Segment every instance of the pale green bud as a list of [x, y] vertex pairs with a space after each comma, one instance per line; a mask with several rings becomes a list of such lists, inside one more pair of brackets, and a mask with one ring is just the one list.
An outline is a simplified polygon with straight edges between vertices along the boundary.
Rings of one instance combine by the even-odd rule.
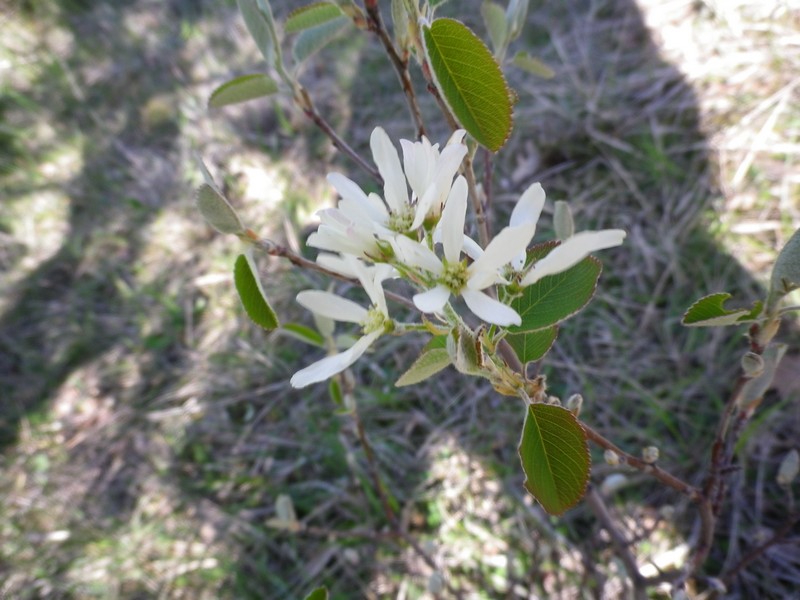
[[620, 458], [618, 454], [612, 450], [608, 449], [610, 450], [605, 450], [604, 455], [604, 459], [606, 463], [612, 466], [618, 466], [620, 463]]
[[752, 352], [748, 352], [742, 356], [741, 363], [741, 367], [744, 374], [749, 378], [755, 378], [763, 374], [765, 367], [764, 359], [758, 354]]
[[581, 394], [572, 394], [568, 399], [566, 404], [566, 408], [576, 417], [579, 417], [583, 402], [583, 398]]
[[571, 237], [574, 233], [574, 223], [568, 203], [564, 201], [555, 201], [554, 217], [553, 221], [556, 237], [560, 240], [565, 240]]
[[649, 446], [642, 449], [642, 457], [644, 461], [649, 464], [653, 464], [658, 461], [659, 455], [659, 449], [654, 446]]
[[800, 471], [800, 455], [797, 449], [792, 449], [784, 458], [779, 468], [778, 474], [776, 479], [778, 484], [782, 486], [789, 486], [797, 476]]

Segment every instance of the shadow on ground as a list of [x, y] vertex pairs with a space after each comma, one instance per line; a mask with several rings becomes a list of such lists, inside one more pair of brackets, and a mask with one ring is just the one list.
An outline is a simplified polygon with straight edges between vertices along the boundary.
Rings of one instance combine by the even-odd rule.
[[[62, 243], [10, 288], [0, 330], [0, 440], [9, 472], [35, 474], [39, 426], [64, 418], [58, 473], [41, 492], [63, 501], [50, 517], [9, 512], [11, 526], [20, 538], [54, 530], [74, 532], [65, 544], [40, 543], [36, 555], [2, 553], [10, 594], [29, 589], [40, 595], [79, 595], [93, 589], [124, 597], [158, 593], [173, 597], [298, 597], [318, 583], [328, 583], [337, 598], [423, 593], [430, 567], [381, 533], [346, 536], [346, 529], [381, 532], [386, 526], [350, 419], [335, 413], [324, 390], [292, 391], [285, 382], [290, 371], [313, 358], [298, 342], [253, 331], [222, 331], [219, 344], [194, 343], [192, 332], [212, 320], [203, 291], [189, 283], [208, 268], [208, 257], [198, 256], [210, 234], [159, 225], [166, 214], [191, 212], [187, 153], [193, 142], [185, 121], [183, 88], [197, 86], [187, 41], [208, 22], [230, 23], [234, 7], [218, 2], [64, 2], [48, 13], [20, 2], [19, 13], [43, 33], [54, 20], [77, 41], [62, 54], [46, 53], [52, 59], [25, 95], [33, 107], [18, 131], [46, 117], [59, 137], [80, 136], [80, 172], [60, 186], [68, 198]], [[736, 336], [679, 328], [680, 314], [703, 291], [737, 290], [748, 301], [760, 292], [751, 277], [706, 233], [712, 200], [718, 196], [695, 96], [676, 68], [661, 59], [634, 3], [589, 1], [533, 8], [523, 44], [557, 70], [551, 82], [511, 73], [519, 98], [508, 156], [494, 166], [495, 221], [502, 224], [519, 191], [540, 180], [552, 199], [570, 199], [579, 228], [622, 227], [630, 233], [624, 249], [603, 254], [606, 269], [596, 303], [565, 328], [544, 370], [556, 395], [584, 394], [586, 420], [632, 452], [656, 441], [667, 467], [696, 484], [716, 415], [725, 400], [741, 345]], [[414, 358], [413, 350], [391, 342], [355, 367], [360, 411], [403, 522], [457, 585], [493, 597], [509, 597], [517, 588], [554, 598], [589, 590], [597, 599], [619, 591], [609, 547], [583, 507], [554, 522], [523, 496], [516, 446], [522, 421], [521, 407], [478, 384], [448, 376], [401, 394], [390, 384]], [[395, 137], [411, 137], [404, 108], [373, 44], [341, 47], [355, 58], [355, 71], [379, 78], [380, 84], [319, 60], [307, 73], [308, 86], [343, 132], [362, 152], [377, 121]], [[652, 527], [662, 545], [676, 544], [692, 532], [692, 513], [669, 493], [643, 481], [621, 493], [615, 504], [631, 512], [631, 535]], [[254, 108], [225, 121], [242, 138], [231, 151], [289, 152], [310, 166], [328, 157], [325, 141], [313, 136], [308, 147], [274, 131], [294, 126]], [[310, 531], [290, 536], [265, 527], [280, 494], [288, 494]], [[51, 183], [6, 175], [9, 207]], [[13, 164], [28, 166], [47, 159], [47, 147], [20, 152], [18, 139], [1, 145]], [[154, 235], [186, 237], [187, 253], [145, 251]], [[201, 545], [199, 553], [164, 550], [147, 536]], [[146, 546], [170, 554], [172, 572], [141, 556]], [[35, 250], [35, 236], [9, 256], [10, 271]], [[353, 115], [330, 91], [347, 80]], [[314, 278], [286, 274], [285, 297]], [[769, 513], [745, 518], [750, 525], [775, 524], [777, 515]], [[775, 448], [789, 445], [788, 429], [773, 429]], [[128, 552], [147, 564], [143, 575], [124, 561]], [[113, 566], [85, 560], [105, 553], [120, 558]], [[169, 496], [150, 512], [142, 498]], [[716, 572], [726, 557], [714, 554], [709, 571]], [[252, 134], [253, 125], [270, 127], [263, 138]], [[187, 515], [170, 530], [172, 511]], [[674, 518], [657, 509], [665, 504], [676, 508]], [[20, 114], [18, 95], [4, 99]], [[476, 12], [465, 21], [481, 32]], [[598, 477], [608, 472], [595, 454]], [[91, 568], [102, 570], [101, 582], [92, 579]], [[51, 487], [71, 480], [60, 494]], [[305, 320], [296, 308], [286, 314]]]

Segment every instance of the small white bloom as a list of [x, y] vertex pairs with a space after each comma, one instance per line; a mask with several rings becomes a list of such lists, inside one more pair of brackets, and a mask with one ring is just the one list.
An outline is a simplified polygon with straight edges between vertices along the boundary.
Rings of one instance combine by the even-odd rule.
[[426, 246], [399, 235], [392, 243], [397, 257], [404, 263], [430, 272], [437, 279], [434, 287], [413, 297], [414, 304], [424, 312], [439, 312], [443, 309], [451, 294], [460, 295], [471, 311], [486, 322], [504, 326], [522, 323], [519, 314], [508, 306], [492, 298], [481, 290], [503, 281], [500, 270], [526, 248], [535, 230], [535, 223], [527, 223], [503, 229], [489, 244], [476, 260], [468, 265], [461, 257], [465, 237], [463, 232], [467, 202], [467, 184], [464, 176], [459, 176], [453, 185], [444, 207], [440, 224], [444, 258], [441, 260]]
[[465, 132], [460, 130], [453, 134], [442, 152], [425, 137], [419, 143], [401, 139], [405, 169], [402, 165], [397, 150], [383, 129], [377, 126], [371, 134], [370, 143], [374, 161], [384, 181], [384, 201], [376, 194], [367, 194], [354, 182], [340, 173], [329, 173], [328, 179], [341, 198], [336, 208], [323, 210], [318, 213], [322, 222], [318, 230], [309, 237], [308, 245], [324, 250], [349, 254], [363, 258], [374, 258], [380, 255], [377, 238], [389, 240], [397, 233], [404, 234], [418, 229], [428, 216], [439, 216], [454, 177], [467, 151], [466, 147], [462, 142]]
[[356, 323], [361, 326], [364, 335], [345, 351], [322, 359], [294, 374], [290, 384], [297, 389], [326, 379], [346, 369], [359, 359], [375, 340], [386, 332], [387, 326], [391, 323], [382, 286], [382, 282], [393, 274], [394, 270], [391, 266], [384, 264], [368, 267], [349, 255], [343, 259], [348, 269], [356, 274], [371, 301], [371, 307], [367, 309], [350, 300], [325, 291], [311, 290], [300, 292], [296, 298], [299, 303], [316, 314], [337, 321]]
[[621, 245], [626, 235], [625, 230], [613, 229], [614, 230], [591, 231], [580, 232], [569, 238], [556, 247], [546, 256], [535, 263], [531, 269], [523, 278], [521, 282], [521, 286], [528, 286], [538, 281], [544, 277], [565, 271], [578, 263], [593, 252]]

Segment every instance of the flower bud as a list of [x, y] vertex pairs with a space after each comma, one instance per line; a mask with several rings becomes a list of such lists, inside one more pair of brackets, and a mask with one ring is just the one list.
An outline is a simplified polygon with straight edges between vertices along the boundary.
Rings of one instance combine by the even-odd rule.
[[642, 457], [644, 461], [649, 464], [654, 464], [658, 460], [659, 456], [659, 449], [654, 446], [649, 446], [642, 449]]
[[583, 399], [582, 395], [578, 394], [572, 394], [568, 399], [566, 404], [566, 408], [576, 417], [580, 416], [581, 407], [582, 409]]
[[568, 203], [564, 201], [556, 201], [555, 205], [553, 222], [556, 236], [559, 240], [565, 240], [571, 237], [574, 233], [574, 224], [571, 212]]
[[620, 458], [618, 454], [612, 450], [608, 449], [610, 450], [605, 450], [604, 455], [604, 459], [607, 464], [613, 466], [618, 466], [620, 463]]
[[789, 486], [797, 476], [800, 471], [800, 455], [797, 449], [792, 449], [784, 458], [779, 468], [778, 474], [776, 479], [778, 484], [782, 486]]
[[764, 372], [765, 366], [765, 362], [761, 355], [752, 352], [748, 352], [741, 357], [741, 367], [744, 374], [751, 379], [758, 377]]

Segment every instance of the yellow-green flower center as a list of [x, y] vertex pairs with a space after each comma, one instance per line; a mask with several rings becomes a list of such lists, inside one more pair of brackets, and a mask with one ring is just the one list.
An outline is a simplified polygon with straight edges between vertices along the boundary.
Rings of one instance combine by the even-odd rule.
[[391, 230], [398, 233], [404, 234], [410, 231], [415, 216], [413, 208], [409, 205], [405, 205], [399, 212], [392, 212], [389, 216], [387, 227]]
[[373, 307], [370, 308], [366, 317], [362, 324], [362, 330], [365, 335], [377, 331], [383, 331], [387, 329], [387, 321], [386, 316], [377, 308]]
[[466, 260], [453, 263], [449, 263], [445, 260], [443, 264], [444, 269], [442, 274], [439, 278], [438, 282], [450, 290], [453, 294], [458, 295], [466, 285], [469, 278], [467, 268]]

